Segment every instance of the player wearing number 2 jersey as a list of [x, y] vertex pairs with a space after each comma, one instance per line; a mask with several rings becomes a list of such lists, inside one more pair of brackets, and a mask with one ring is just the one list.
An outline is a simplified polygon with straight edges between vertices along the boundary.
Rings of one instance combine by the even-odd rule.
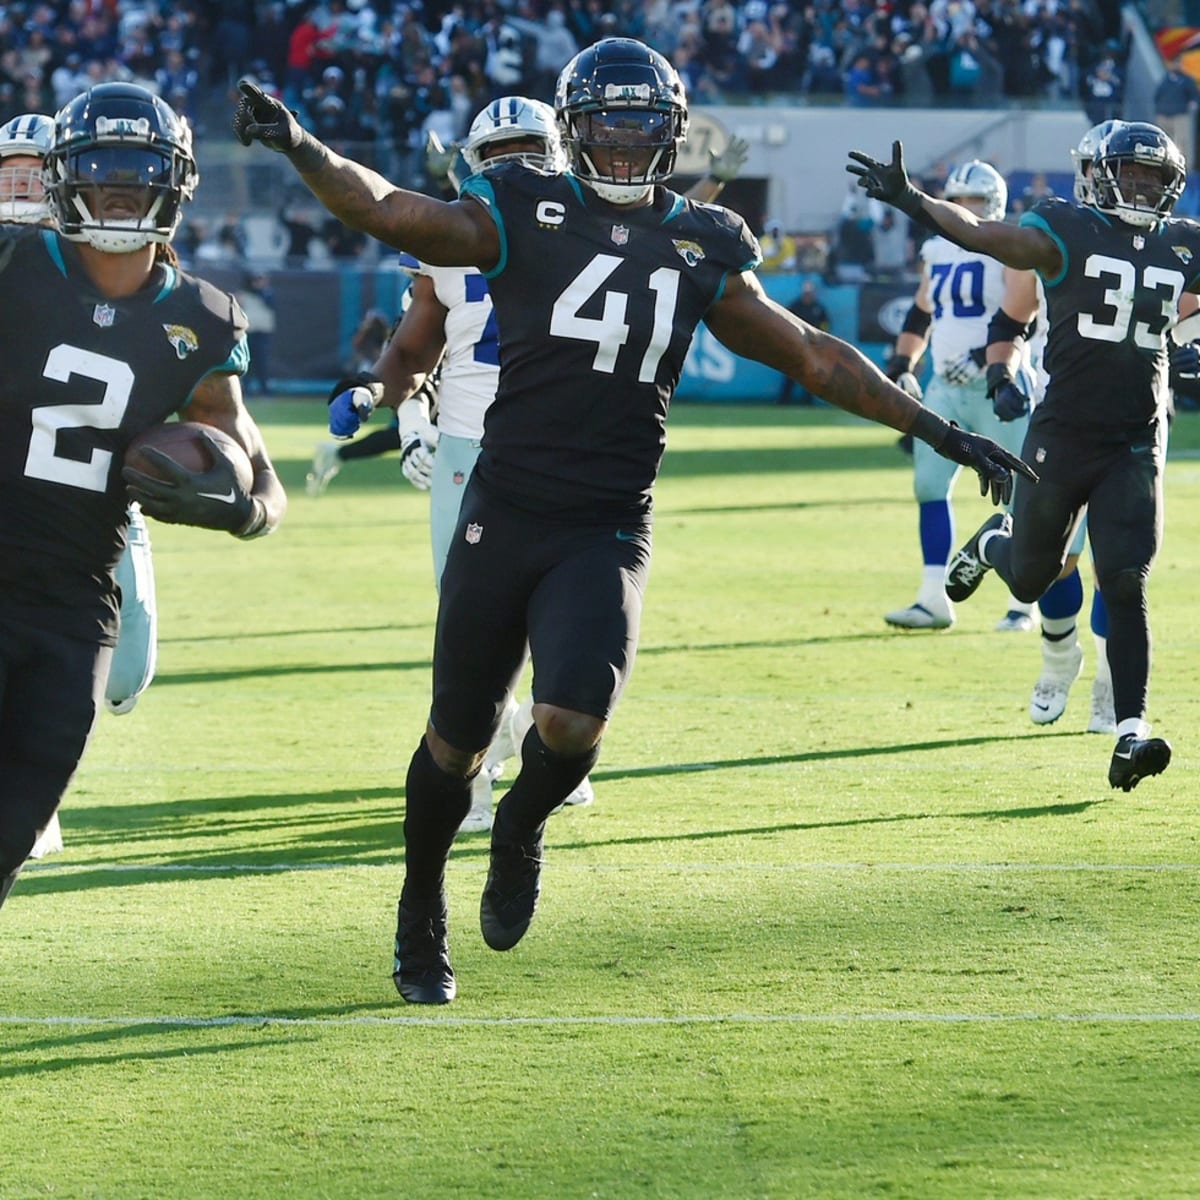
[[[197, 179], [189, 129], [167, 105], [138, 85], [105, 84], [80, 95], [58, 113], [45, 170], [56, 229], [0, 226], [0, 324], [6, 331], [0, 400], [0, 904], [7, 896], [38, 834], [52, 818], [86, 747], [101, 702], [118, 627], [118, 592], [113, 570], [124, 548], [130, 496], [153, 518], [223, 529], [245, 538], [270, 530], [286, 502], [256, 427], [241, 401], [238, 377], [246, 362], [244, 317], [232, 297], [177, 270], [169, 244]], [[211, 471], [194, 474], [163, 462], [164, 479], [141, 478], [121, 465], [132, 437], [174, 413], [221, 429], [242, 444], [256, 469], [250, 493], [218, 451]]]
[[449, 850], [470, 802], [470, 778], [479, 770], [528, 648], [533, 662], [534, 722], [522, 745], [522, 768], [496, 812], [479, 917], [484, 939], [493, 950], [509, 950], [524, 936], [538, 905], [544, 822], [595, 763], [607, 721], [632, 669], [650, 553], [651, 491], [663, 451], [668, 405], [696, 326], [702, 319], [727, 347], [773, 366], [838, 406], [917, 434], [978, 471], [998, 501], [1009, 491], [1012, 470], [1029, 470], [993, 442], [952, 428], [888, 381], [853, 347], [805, 324], [767, 298], [753, 273], [759, 250], [741, 218], [723, 208], [690, 202], [665, 187], [688, 126], [683, 83], [665, 58], [638, 41], [616, 38], [595, 42], [569, 63], [559, 78], [554, 109], [572, 168], [554, 175], [511, 162], [467, 180], [461, 198], [449, 203], [407, 192], [333, 152], [304, 131], [286, 107], [243, 80], [235, 133], [286, 154], [314, 194], [345, 223], [440, 265], [477, 265], [487, 277], [499, 325], [501, 376], [442, 577], [434, 656], [434, 694], [429, 723], [408, 768], [405, 822], [405, 878], [399, 903], [394, 980], [408, 1002], [445, 1004], [457, 991], [449, 956], [444, 876]]
[[[934, 371], [922, 399], [929, 408], [964, 428], [987, 435], [1015, 454], [1020, 450], [1028, 422], [1028, 403], [1022, 411], [995, 411], [989, 398], [984, 365], [989, 321], [1004, 297], [1009, 270], [992, 258], [960, 247], [939, 236], [922, 243], [922, 277], [887, 372], [894, 379], [910, 371], [928, 347]], [[923, 443], [913, 446], [913, 491], [918, 504], [918, 529], [924, 569], [914, 604], [885, 614], [887, 624], [906, 629], [945, 629], [954, 623], [953, 607], [945, 591], [945, 573], [955, 539], [951, 495], [961, 469]], [[973, 159], [955, 167], [948, 176], [942, 195], [990, 220], [1004, 218], [1008, 189], [1002, 176], [988, 163]], [[1006, 612], [997, 625], [998, 630], [1019, 630], [1031, 628], [1030, 606], [1011, 597]]]
[[1136, 122], [1115, 124], [1101, 140], [1092, 157], [1090, 202], [1044, 201], [1022, 217], [1020, 226], [976, 220], [959, 207], [927, 197], [909, 184], [899, 141], [889, 164], [852, 151], [853, 172], [870, 195], [891, 202], [959, 244], [990, 254], [1014, 268], [1034, 268], [1042, 278], [1050, 324], [1044, 364], [1050, 377], [1044, 399], [1033, 414], [1022, 455], [1041, 473], [1038, 485], [1016, 487], [1012, 519], [997, 514], [954, 556], [946, 586], [952, 599], [966, 599], [991, 567], [1018, 596], [1034, 601], [1059, 574], [1085, 506], [1098, 581], [1109, 613], [1108, 656], [1112, 674], [1117, 740], [1109, 766], [1109, 785], [1127, 790], [1168, 767], [1172, 748], [1163, 738], [1150, 738], [1146, 715], [1151, 646], [1146, 583], [1162, 534], [1162, 474], [1165, 449], [1169, 346], [1166, 331], [1183, 291], [1200, 292], [1200, 226], [1169, 215], [1184, 186], [1187, 168], [1179, 149], [1159, 127]]

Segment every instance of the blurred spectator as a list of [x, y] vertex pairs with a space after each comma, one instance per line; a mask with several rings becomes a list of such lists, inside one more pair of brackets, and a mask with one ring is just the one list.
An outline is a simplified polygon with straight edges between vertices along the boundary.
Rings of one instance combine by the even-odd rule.
[[767, 271], [793, 271], [796, 267], [796, 241], [791, 235], [784, 232], [780, 223], [776, 220], [770, 220], [765, 223], [763, 235], [760, 239], [760, 248], [762, 256], [762, 270]]
[[1122, 111], [1124, 83], [1115, 59], [1111, 53], [1106, 53], [1086, 75], [1084, 83], [1084, 110], [1090, 124], [1095, 125], [1111, 119], [1119, 119]]
[[1195, 157], [1195, 115], [1200, 106], [1200, 90], [1195, 79], [1182, 68], [1181, 60], [1178, 54], [1167, 62], [1167, 71], [1155, 91], [1154, 100], [1156, 116], [1154, 122], [1172, 138], [1191, 164]]
[[835, 233], [830, 263], [836, 282], [857, 283], [867, 281], [874, 264], [872, 237], [873, 223], [870, 216], [867, 198], [853, 187], [844, 201]]
[[288, 238], [284, 254], [285, 265], [291, 268], [302, 268], [307, 264], [312, 244], [319, 236], [311, 206], [295, 206], [288, 202], [278, 212], [278, 220]]
[[348, 375], [371, 371], [387, 343], [390, 327], [386, 314], [378, 308], [372, 308], [364, 316], [360, 324], [352, 336], [351, 343], [350, 356], [346, 364]]
[[[788, 310], [806, 323], [822, 331], [828, 331], [831, 326], [829, 312], [817, 296], [815, 283], [808, 279], [803, 285], [799, 296], [788, 305]], [[808, 406], [814, 404], [815, 396], [789, 376], [783, 375], [776, 403], [783, 405], [793, 404]]]
[[246, 378], [246, 395], [268, 395], [271, 380], [270, 365], [271, 352], [276, 323], [276, 310], [274, 296], [267, 275], [251, 271], [244, 278], [243, 287], [234, 294], [249, 320], [247, 338], [250, 355], [249, 373]]
[[247, 238], [238, 213], [231, 212], [226, 214], [223, 222], [217, 233], [216, 242], [224, 259], [231, 263], [244, 264], [247, 256]]
[[337, 263], [342, 265], [359, 259], [368, 243], [367, 235], [350, 228], [335, 218], [330, 218], [324, 222], [321, 228], [321, 239], [325, 245], [331, 258]]
[[908, 219], [896, 209], [877, 201], [870, 201], [869, 211], [871, 218], [871, 240], [873, 265], [875, 277], [894, 277], [903, 275], [909, 268], [912, 261], [910, 250], [911, 242]]
[[876, 77], [870, 56], [865, 53], [860, 53], [854, 57], [852, 64], [845, 74], [843, 90], [847, 104], [853, 106], [872, 106], [880, 103], [882, 90]]
[[199, 99], [199, 72], [189, 64], [180, 50], [171, 50], [166, 53], [163, 64], [154, 73], [155, 87], [159, 95], [181, 115], [186, 117], [194, 127], [197, 122], [196, 103]]
[[1028, 211], [1044, 199], [1054, 198], [1055, 193], [1049, 184], [1045, 172], [1035, 172], [1031, 177], [1029, 184], [1022, 190], [1021, 194], [1010, 201], [1014, 215]]

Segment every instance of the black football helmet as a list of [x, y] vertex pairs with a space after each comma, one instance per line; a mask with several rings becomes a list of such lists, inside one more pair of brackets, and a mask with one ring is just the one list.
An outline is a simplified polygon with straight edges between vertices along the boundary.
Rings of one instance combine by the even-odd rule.
[[[1150, 227], [1170, 215], [1186, 184], [1186, 163], [1183, 155], [1171, 138], [1160, 127], [1144, 122], [1122, 122], [1115, 125], [1101, 140], [1094, 153], [1089, 180], [1094, 206], [1134, 226]], [[1127, 169], [1134, 163], [1157, 168], [1160, 179], [1158, 184], [1133, 187]]]
[[[170, 106], [142, 86], [125, 83], [104, 83], [79, 94], [56, 114], [53, 144], [46, 157], [46, 175], [53, 214], [62, 236], [110, 253], [128, 253], [152, 243], [169, 243], [179, 225], [183, 203], [192, 197], [199, 178], [193, 153], [191, 128]], [[134, 188], [145, 193], [137, 204], [127, 202]]]
[[556, 86], [555, 111], [567, 155], [576, 176], [609, 203], [628, 204], [642, 200], [656, 183], [664, 181], [673, 173], [678, 148], [687, 134], [688, 112], [684, 86], [677, 72], [663, 55], [632, 38], [606, 38], [588, 47], [575, 56], [561, 72]]

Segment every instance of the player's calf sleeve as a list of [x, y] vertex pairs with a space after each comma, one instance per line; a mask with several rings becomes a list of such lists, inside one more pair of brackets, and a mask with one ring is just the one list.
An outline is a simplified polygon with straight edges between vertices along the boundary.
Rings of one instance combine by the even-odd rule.
[[410, 762], [406, 780], [406, 810], [404, 826], [406, 877], [405, 890], [424, 897], [436, 895], [443, 885], [445, 866], [453, 840], [471, 805], [471, 779], [448, 774], [436, 764], [423, 737]]
[[599, 743], [583, 755], [565, 756], [549, 750], [542, 741], [535, 724], [528, 730], [521, 748], [522, 765], [512, 787], [497, 807], [493, 829], [493, 838], [523, 840], [542, 826], [547, 818], [586, 777], [599, 758]]
[[1075, 618], [1082, 608], [1083, 600], [1083, 587], [1077, 568], [1065, 577], [1055, 581], [1038, 600], [1039, 609], [1044, 619]]

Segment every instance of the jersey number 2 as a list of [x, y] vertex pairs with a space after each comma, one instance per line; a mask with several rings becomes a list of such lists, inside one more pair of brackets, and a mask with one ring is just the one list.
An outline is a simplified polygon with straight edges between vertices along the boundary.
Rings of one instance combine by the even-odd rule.
[[60, 344], [50, 351], [42, 374], [47, 378], [65, 384], [74, 374], [104, 383], [104, 393], [99, 403], [38, 406], [32, 410], [32, 431], [25, 467], [26, 476], [101, 493], [106, 491], [112, 456], [110, 451], [93, 448], [87, 461], [64, 458], [57, 453], [59, 430], [74, 428], [112, 429], [118, 428], [129, 402], [134, 380], [133, 371], [126, 363], [70, 345]]

